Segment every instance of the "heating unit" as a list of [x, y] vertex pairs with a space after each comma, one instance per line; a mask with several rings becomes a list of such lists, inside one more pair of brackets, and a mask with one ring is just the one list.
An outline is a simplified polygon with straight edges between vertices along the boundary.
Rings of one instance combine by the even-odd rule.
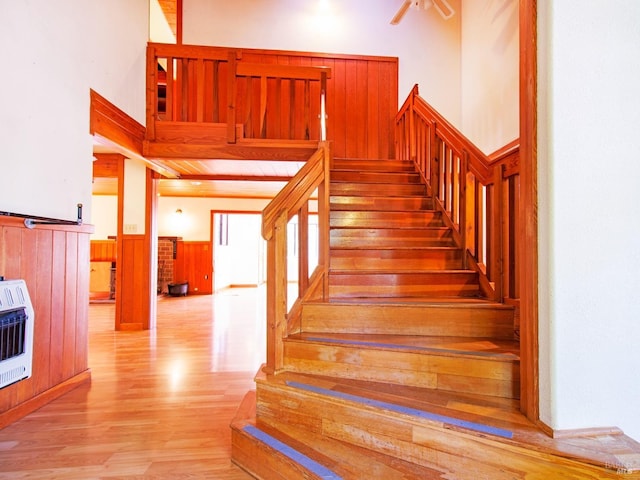
[[4, 280], [0, 279], [0, 389], [20, 380], [30, 377], [32, 372], [34, 313], [25, 281], [21, 280]]

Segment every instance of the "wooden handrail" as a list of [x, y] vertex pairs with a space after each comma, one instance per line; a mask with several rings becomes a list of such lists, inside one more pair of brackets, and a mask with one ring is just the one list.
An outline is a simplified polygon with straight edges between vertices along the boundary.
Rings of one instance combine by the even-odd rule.
[[[332, 156], [329, 143], [321, 142], [317, 151], [310, 157], [302, 168], [263, 210], [262, 217], [262, 234], [267, 243], [267, 356], [265, 369], [266, 373], [275, 373], [283, 368], [283, 340], [287, 335], [300, 330], [300, 307], [302, 299], [319, 298], [326, 299], [328, 290], [329, 226], [329, 168]], [[298, 270], [299, 274], [298, 293], [294, 302], [290, 302], [288, 296], [288, 281], [287, 226], [290, 220], [298, 215], [299, 241]], [[310, 275], [308, 270], [309, 248], [309, 203], [315, 200], [314, 192], [317, 192], [319, 245], [318, 265]]]
[[242, 125], [242, 135], [247, 138], [298, 140], [318, 140], [326, 138], [326, 132], [322, 131], [324, 120], [319, 114], [324, 111], [327, 79], [331, 77], [331, 68], [325, 67], [243, 62], [241, 50], [218, 47], [148, 43], [147, 55], [147, 140], [156, 140], [156, 128], [164, 122], [170, 123], [206, 125], [227, 124], [227, 143], [232, 144], [237, 142], [238, 125]]
[[519, 141], [515, 140], [488, 157], [419, 95], [417, 84], [413, 89], [396, 116], [396, 158], [413, 160], [438, 208], [444, 213], [445, 220], [453, 229], [455, 239], [466, 253], [465, 266], [477, 270], [480, 274], [482, 289], [486, 296], [497, 301], [517, 304], [519, 297], [517, 278], [517, 254], [516, 234], [518, 222], [519, 172]]

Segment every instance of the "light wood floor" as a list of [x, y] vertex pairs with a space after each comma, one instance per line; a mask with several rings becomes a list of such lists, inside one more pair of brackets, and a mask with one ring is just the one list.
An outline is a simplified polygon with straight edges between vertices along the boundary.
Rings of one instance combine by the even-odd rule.
[[92, 373], [91, 384], [82, 386], [0, 431], [0, 479], [210, 479], [247, 479], [252, 478], [230, 462], [231, 438], [229, 424], [246, 392], [254, 387], [253, 377], [264, 360], [264, 291], [255, 289], [232, 289], [213, 296], [163, 297], [158, 301], [158, 327], [152, 332], [113, 332], [114, 304], [93, 304], [90, 308], [89, 361]]

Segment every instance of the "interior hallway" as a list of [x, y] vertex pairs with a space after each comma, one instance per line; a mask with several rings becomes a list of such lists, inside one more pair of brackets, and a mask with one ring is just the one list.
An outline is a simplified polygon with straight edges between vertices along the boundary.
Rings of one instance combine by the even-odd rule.
[[159, 298], [157, 330], [141, 332], [117, 332], [113, 330], [114, 304], [92, 304], [89, 310], [89, 363], [92, 373], [91, 384], [83, 385], [26, 417], [0, 431], [0, 479], [179, 479], [184, 478], [247, 479], [251, 477], [230, 462], [230, 422], [241, 400], [247, 391], [254, 388], [253, 377], [265, 358], [265, 335], [264, 288], [235, 288], [215, 295]]

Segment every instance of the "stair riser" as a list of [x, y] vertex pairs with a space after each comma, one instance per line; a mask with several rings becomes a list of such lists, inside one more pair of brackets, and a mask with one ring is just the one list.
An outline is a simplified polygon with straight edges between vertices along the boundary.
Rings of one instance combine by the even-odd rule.
[[329, 280], [329, 298], [376, 297], [420, 296], [433, 297], [449, 297], [454, 296], [469, 297], [478, 296], [480, 292], [476, 273], [464, 271], [457, 272], [452, 272], [398, 273], [389, 274], [371, 273], [346, 274], [330, 273]]
[[516, 398], [519, 394], [519, 361], [509, 356], [504, 356], [502, 360], [478, 358], [468, 355], [443, 355], [425, 350], [417, 352], [349, 345], [329, 344], [305, 341], [285, 340], [285, 369], [290, 371], [411, 386], [448, 391], [488, 395], [505, 398]]
[[398, 185], [392, 184], [371, 184], [331, 183], [330, 195], [348, 195], [371, 196], [426, 196], [426, 189], [423, 185], [415, 184], [402, 184]]
[[246, 471], [255, 478], [267, 480], [286, 480], [310, 478], [315, 478], [307, 476], [309, 473], [299, 465], [287, 459], [280, 456], [272, 449], [260, 442], [245, 434], [241, 430], [233, 429], [232, 434], [231, 458], [234, 463]]
[[422, 239], [429, 238], [448, 239], [452, 238], [451, 230], [444, 227], [437, 228], [407, 228], [403, 229], [385, 228], [335, 228], [330, 231], [330, 239], [345, 238], [363, 238], [367, 239], [378, 238], [388, 238], [401, 240]]
[[339, 238], [330, 238], [330, 248], [341, 249], [378, 248], [414, 248], [437, 247], [452, 247], [456, 245], [451, 238], [403, 238], [355, 237], [343, 237]]
[[334, 159], [331, 165], [331, 170], [347, 170], [363, 172], [378, 172], [382, 173], [387, 172], [405, 172], [414, 173], [417, 171], [414, 163], [410, 161], [371, 160], [363, 159], [348, 160], [344, 159]]
[[330, 209], [333, 211], [348, 211], [359, 210], [382, 211], [390, 211], [403, 212], [409, 210], [428, 210], [433, 208], [433, 201], [426, 197], [374, 197], [346, 196], [330, 196]]
[[355, 333], [426, 336], [437, 336], [499, 338], [509, 339], [513, 338], [513, 310], [502, 306], [478, 308], [462, 305], [380, 305], [371, 304], [341, 305], [324, 303], [308, 303], [303, 305], [302, 318], [302, 331], [322, 333]]
[[330, 228], [349, 227], [374, 228], [411, 228], [434, 227], [443, 227], [444, 225], [441, 214], [435, 211], [389, 212], [361, 211], [338, 211], [332, 210], [330, 214]]
[[421, 180], [419, 174], [415, 173], [387, 173], [389, 172], [382, 173], [361, 171], [339, 170], [332, 170], [330, 173], [330, 178], [331, 182], [350, 182], [371, 183], [390, 184], [388, 183], [420, 184]]
[[337, 270], [354, 270], [367, 271], [392, 269], [405, 270], [441, 270], [462, 269], [461, 253], [459, 249], [440, 248], [428, 249], [409, 248], [399, 249], [375, 249], [368, 245], [358, 249], [340, 249], [333, 245], [330, 254], [330, 269]]

